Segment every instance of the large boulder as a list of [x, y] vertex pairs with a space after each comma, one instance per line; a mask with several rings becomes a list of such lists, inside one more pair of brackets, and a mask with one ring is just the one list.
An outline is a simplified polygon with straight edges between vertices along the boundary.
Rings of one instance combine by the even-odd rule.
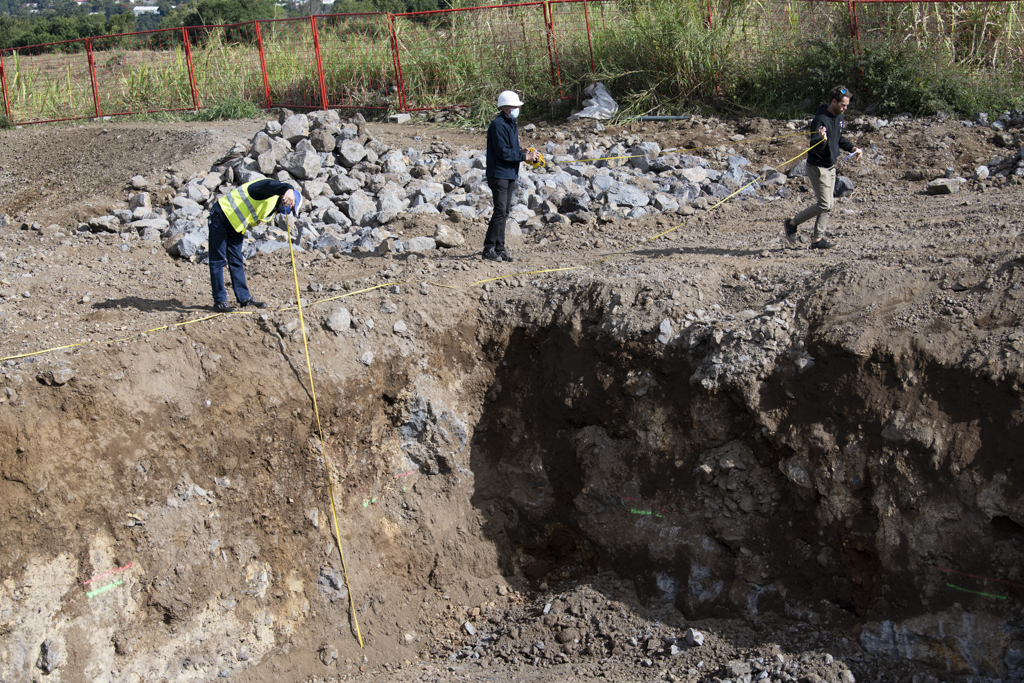
[[346, 168], [352, 168], [366, 158], [367, 150], [364, 146], [352, 140], [344, 140], [341, 144], [337, 151], [337, 155], [339, 163]]
[[302, 180], [314, 180], [319, 173], [322, 161], [317, 153], [310, 151], [297, 151], [287, 154], [280, 162], [280, 166], [285, 170], [295, 177]]
[[287, 118], [283, 123], [281, 136], [293, 144], [309, 136], [310, 130], [310, 125], [308, 117], [304, 114], [295, 114]]

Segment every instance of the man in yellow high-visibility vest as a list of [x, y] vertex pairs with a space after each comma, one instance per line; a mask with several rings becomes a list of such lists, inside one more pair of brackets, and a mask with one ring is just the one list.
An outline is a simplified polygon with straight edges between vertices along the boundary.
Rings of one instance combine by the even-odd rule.
[[209, 221], [209, 263], [214, 307], [218, 312], [225, 313], [236, 310], [228, 303], [223, 272], [224, 266], [228, 265], [233, 290], [239, 306], [244, 307], [266, 308], [267, 304], [252, 297], [246, 284], [242, 247], [246, 230], [270, 219], [277, 210], [286, 214], [293, 210], [297, 213], [301, 200], [301, 194], [290, 185], [269, 179], [262, 179], [242, 185], [220, 199], [210, 212]]

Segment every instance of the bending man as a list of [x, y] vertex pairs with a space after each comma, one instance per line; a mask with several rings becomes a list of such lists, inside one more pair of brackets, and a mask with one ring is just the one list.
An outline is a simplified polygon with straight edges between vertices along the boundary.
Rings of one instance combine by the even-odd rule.
[[244, 307], [266, 308], [267, 304], [253, 298], [248, 289], [245, 276], [242, 246], [246, 230], [268, 220], [277, 210], [286, 213], [294, 208], [296, 212], [301, 201], [300, 193], [290, 185], [269, 179], [264, 179], [244, 184], [220, 199], [210, 212], [209, 223], [210, 277], [215, 310], [224, 313], [236, 310], [228, 303], [223, 272], [226, 263], [229, 268], [232, 288], [239, 306]]

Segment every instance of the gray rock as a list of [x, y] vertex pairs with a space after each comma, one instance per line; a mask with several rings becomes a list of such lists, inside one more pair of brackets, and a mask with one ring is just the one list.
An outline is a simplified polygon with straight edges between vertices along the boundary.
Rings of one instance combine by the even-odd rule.
[[704, 636], [702, 633], [691, 628], [688, 628], [685, 634], [686, 643], [691, 646], [701, 646], [704, 642]]
[[263, 130], [272, 138], [280, 136], [282, 132], [282, 128], [281, 124], [277, 121], [268, 121]]
[[351, 168], [366, 158], [367, 152], [366, 148], [359, 144], [351, 140], [344, 140], [337, 152], [337, 157], [340, 164], [346, 168]]
[[950, 194], [958, 192], [960, 188], [960, 182], [958, 179], [944, 178], [941, 178], [930, 181], [926, 187], [928, 195], [935, 195]]
[[146, 192], [141, 192], [130, 197], [128, 202], [130, 211], [141, 208], [147, 211], [152, 211], [152, 206], [150, 193]]
[[472, 636], [476, 634], [476, 630], [470, 621], [466, 621], [463, 625], [464, 629], [468, 635]]
[[666, 344], [672, 339], [672, 334], [673, 332], [671, 320], [666, 318], [660, 324], [659, 329], [659, 333], [657, 337], [657, 343]]
[[178, 242], [176, 250], [178, 255], [183, 258], [190, 258], [196, 255], [206, 243], [207, 237], [202, 231], [198, 231], [184, 235]]
[[362, 185], [358, 180], [347, 175], [338, 174], [329, 178], [327, 184], [336, 195], [348, 194], [360, 189]]
[[194, 209], [197, 214], [201, 209], [200, 204], [183, 196], [177, 196], [172, 199], [171, 205], [179, 209]]
[[405, 242], [405, 249], [410, 252], [417, 253], [423, 252], [435, 249], [437, 245], [436, 241], [430, 237], [421, 236], [419, 237], [415, 237]]
[[309, 136], [310, 128], [309, 118], [304, 114], [296, 114], [287, 118], [283, 123], [281, 129], [281, 136], [293, 144]]
[[309, 151], [295, 151], [284, 156], [279, 163], [282, 168], [298, 179], [307, 180], [315, 179], [320, 170], [322, 161], [317, 153]]
[[198, 183], [191, 183], [186, 186], [186, 196], [193, 201], [200, 204], [204, 204], [210, 198], [210, 191]]
[[129, 183], [132, 188], [138, 190], [146, 189], [148, 186], [148, 181], [144, 176], [140, 175], [135, 175], [130, 179]]
[[679, 208], [679, 202], [671, 196], [663, 193], [657, 193], [654, 197], [653, 202], [654, 208], [662, 212], [673, 211]]
[[840, 176], [836, 179], [834, 190], [834, 197], [843, 197], [852, 195], [855, 188], [853, 182], [848, 177]]
[[367, 351], [359, 357], [359, 362], [368, 367], [373, 363], [374, 359], [374, 355], [372, 351]]
[[258, 155], [255, 167], [253, 170], [267, 176], [273, 172], [277, 165], [277, 157], [273, 150], [269, 150]]
[[336, 138], [334, 132], [328, 128], [319, 128], [310, 134], [309, 141], [316, 152], [328, 153], [333, 152], [336, 146]]
[[265, 131], [259, 131], [253, 138], [251, 144], [251, 154], [255, 156], [270, 151], [273, 147], [273, 142], [270, 136]]
[[202, 186], [212, 193], [214, 191], [222, 184], [223, 178], [220, 173], [210, 172], [202, 181]]
[[338, 653], [337, 649], [325, 644], [319, 649], [319, 658], [323, 665], [330, 666], [338, 659]]
[[807, 177], [807, 163], [806, 159], [802, 159], [786, 174], [790, 177]]
[[[288, 249], [288, 243], [283, 241], [273, 240], [266, 240], [266, 241], [257, 242], [256, 249], [259, 253], [271, 253], [278, 250], [284, 249]], [[295, 251], [304, 251], [299, 247], [295, 247]]]
[[168, 230], [170, 226], [169, 222], [167, 220], [154, 218], [155, 219], [146, 219], [134, 221], [130, 223], [130, 227], [141, 233], [145, 230], [152, 229], [162, 233]]
[[608, 201], [621, 206], [641, 207], [646, 206], [650, 203], [650, 199], [645, 192], [635, 186], [622, 183], [618, 183], [613, 189], [609, 190], [607, 197]]
[[974, 171], [974, 178], [977, 180], [984, 180], [989, 177], [990, 173], [988, 166], [982, 165], [977, 167]]
[[50, 638], [46, 638], [40, 647], [40, 652], [35, 666], [42, 671], [46, 675], [50, 674], [62, 665], [64, 660], [64, 654], [63, 649], [60, 644]]
[[357, 190], [351, 194], [346, 203], [346, 213], [353, 223], [358, 224], [362, 224], [363, 217], [368, 214], [377, 212], [377, 203], [367, 194], [361, 190]]
[[605, 173], [594, 176], [594, 177], [591, 181], [592, 186], [598, 193], [607, 191], [616, 185], [616, 180], [609, 174]]
[[445, 248], [450, 248], [462, 246], [465, 242], [463, 235], [449, 226], [444, 224], [437, 224], [434, 233], [433, 238], [437, 246]]
[[351, 328], [351, 315], [347, 308], [343, 307], [339, 307], [333, 310], [325, 322], [326, 327], [337, 334]]
[[377, 195], [377, 207], [380, 212], [385, 214], [396, 215], [406, 209], [409, 205], [410, 201], [406, 197], [406, 192], [402, 187], [392, 183], [388, 183], [385, 187], [380, 190]]

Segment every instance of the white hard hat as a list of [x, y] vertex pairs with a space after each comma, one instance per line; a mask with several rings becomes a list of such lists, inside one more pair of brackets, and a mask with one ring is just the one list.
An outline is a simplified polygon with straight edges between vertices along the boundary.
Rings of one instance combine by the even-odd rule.
[[500, 93], [498, 97], [497, 104], [498, 108], [509, 106], [518, 107], [523, 105], [523, 103], [515, 92], [510, 90], [507, 90]]

